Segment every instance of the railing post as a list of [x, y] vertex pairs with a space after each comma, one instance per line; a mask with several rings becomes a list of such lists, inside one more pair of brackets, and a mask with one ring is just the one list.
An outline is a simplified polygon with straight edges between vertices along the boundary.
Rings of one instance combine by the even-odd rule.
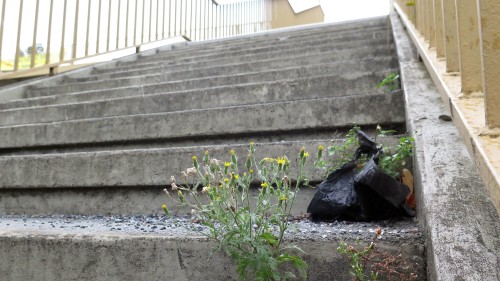
[[150, 7], [149, 14], [149, 23], [148, 32], [149, 30], [148, 42], [151, 42], [152, 40], [152, 9], [153, 11], [152, 6], [152, 0], [150, 0], [149, 3], [149, 9]]
[[159, 20], [159, 12], [160, 2], [161, 1], [157, 0], [156, 9], [156, 25], [155, 29], [156, 33], [156, 40], [160, 39], [159, 38], [159, 26], [158, 28]]
[[106, 47], [106, 51], [109, 51], [110, 49], [110, 38], [111, 20], [111, 16], [112, 0], [109, 0], [108, 9], [108, 15], [107, 32], [107, 38]]
[[35, 65], [35, 61], [37, 53], [36, 39], [37, 35], [38, 18], [39, 10], [39, 0], [36, 0], [35, 16], [34, 25], [33, 37], [31, 55], [31, 62], [30, 66], [32, 69]]
[[436, 35], [435, 12], [435, 8], [434, 1], [436, 0], [428, 0], [428, 9], [429, 13], [428, 17], [429, 25], [429, 41], [430, 47], [435, 47], [436, 45]]
[[128, 47], [129, 39], [129, 3], [130, 5], [129, 1], [131, 0], [127, 0], [126, 11], [125, 29], [125, 47]]
[[85, 52], [85, 56], [88, 56], [89, 44], [89, 36], [90, 28], [91, 10], [91, 0], [89, 0], [88, 3], [87, 19], [86, 34], [86, 41]]
[[425, 41], [430, 41], [430, 24], [429, 17], [430, 19], [429, 4], [429, 0], [423, 0], [423, 8], [424, 12], [423, 17], [423, 24], [424, 30], [423, 28], [422, 33], [424, 36]]
[[436, 27], [435, 25], [436, 46], [437, 58], [441, 58], [445, 56], [444, 30], [443, 9], [443, 0], [434, 0], [435, 10], [435, 21]]
[[192, 39], [194, 41], [198, 40], [197, 39], [197, 28], [198, 16], [197, 11], [198, 13], [198, 0], [193, 0], [195, 1], [195, 5], [194, 14], [195, 14], [194, 19], [194, 35]]
[[[50, 0], [49, 14], [48, 33], [47, 38], [46, 57], [46, 64], [50, 64], [50, 57], [51, 43], [52, 25], [53, 7], [54, 6], [53, 3], [54, 0]], [[1, 52], [1, 46], [0, 48], [0, 54]], [[1, 38], [0, 40], [0, 45], [1, 43]], [[1, 62], [1, 57], [0, 60]]]
[[142, 31], [141, 32], [141, 46], [144, 42], [145, 32], [145, 20], [146, 4], [146, 0], [143, 0], [142, 9], [142, 22], [141, 27]]
[[500, 127], [500, 66], [500, 32], [499, 28], [500, 24], [500, 6], [497, 0], [482, 0], [478, 2], [479, 7], [480, 39], [482, 56], [481, 57], [482, 64], [484, 99], [485, 103], [486, 125], [491, 128], [496, 128]]
[[60, 54], [60, 61], [63, 61], [64, 59], [64, 48], [65, 42], [64, 44], [65, 38], [65, 32], [66, 20], [67, 4], [67, 0], [64, 0], [63, 15], [63, 22], [61, 39]]
[[[2, 60], [1, 61], [2, 56], [2, 52], [3, 48], [2, 49], [3, 43], [3, 31], [5, 26], [4, 25], [5, 14], [6, 6], [6, 0], [3, 0], [2, 9], [1, 19], [0, 26], [0, 63]], [[0, 72], [1, 70], [1, 62], [0, 64]]]
[[462, 93], [481, 92], [482, 90], [482, 82], [481, 59], [479, 39], [479, 32], [478, 9], [476, 1], [471, 1], [455, 0], [456, 6], [459, 48]]
[[99, 53], [99, 46], [100, 32], [101, 20], [102, 2], [103, 1], [99, 0], [98, 3], [98, 10], [97, 27], [96, 44], [96, 53]]
[[174, 36], [177, 36], [177, 0], [174, 0]]
[[116, 50], [119, 49], [120, 30], [121, 12], [121, 0], [118, 0], [117, 20], [117, 24], [116, 39], [116, 46], [115, 48]]
[[20, 49], [20, 41], [22, 25], [22, 21], [23, 3], [25, 1], [21, 0], [20, 0], [18, 26], [18, 32], [17, 37], [16, 50], [14, 66], [14, 71], [18, 70], [19, 64], [19, 59], [21, 50]]
[[134, 32], [133, 45], [137, 45], [137, 32], [138, 24], [137, 26], [138, 12], [138, 1], [140, 0], [135, 0], [135, 8], [134, 25]]
[[456, 72], [460, 71], [459, 66], [458, 41], [457, 33], [456, 14], [455, 0], [444, 0], [443, 5], [443, 9], [445, 40], [445, 47], [446, 69], [447, 72]]
[[162, 9], [163, 7], [162, 16], [162, 39], [165, 39], [165, 21], [166, 15], [165, 11], [166, 7], [166, 3], [165, 1], [167, 0], [163, 0], [162, 2], [163, 4]]
[[74, 59], [76, 58], [77, 48], [77, 38], [78, 24], [79, 6], [79, 0], [76, 0], [75, 7], [74, 27], [73, 40], [72, 54], [72, 58]]

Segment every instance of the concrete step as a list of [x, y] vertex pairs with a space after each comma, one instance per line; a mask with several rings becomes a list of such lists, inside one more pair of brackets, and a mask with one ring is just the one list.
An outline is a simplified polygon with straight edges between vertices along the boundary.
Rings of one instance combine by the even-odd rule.
[[[108, 281], [159, 280], [180, 281], [236, 281], [237, 277], [234, 265], [228, 256], [218, 251], [211, 252], [218, 244], [200, 236], [195, 230], [202, 225], [197, 224], [190, 226], [186, 218], [179, 218], [178, 224], [183, 223], [188, 229], [176, 227], [176, 222], [160, 217], [101, 217], [59, 216], [40, 217], [11, 216], [0, 218], [0, 250], [5, 256], [0, 262], [0, 270], [5, 281], [24, 280], [61, 280], [74, 281], [85, 280]], [[305, 253], [304, 258], [309, 265], [308, 280], [332, 280], [332, 275], [338, 280], [350, 280], [350, 262], [346, 256], [336, 252], [340, 240], [351, 245], [369, 245], [373, 238], [373, 232], [380, 225], [376, 223], [350, 224], [346, 223], [314, 223], [306, 221], [290, 222], [286, 243], [299, 246]], [[383, 221], [383, 237], [376, 240], [376, 248], [385, 255], [395, 257], [419, 276], [415, 281], [425, 280], [424, 239], [415, 222], [407, 220], [400, 222]]]
[[385, 55], [381, 54], [374, 58], [362, 58], [347, 61], [341, 56], [348, 51], [335, 50], [331, 52], [327, 45], [324, 52], [312, 54], [305, 53], [303, 54], [297, 53], [293, 58], [280, 56], [264, 60], [255, 61], [257, 60], [247, 61], [243, 60], [230, 62], [222, 61], [207, 63], [205, 67], [194, 64], [189, 64], [170, 67], [157, 67], [135, 70], [94, 75], [82, 78], [66, 78], [64, 82], [66, 84], [121, 78], [149, 75], [155, 75], [162, 74], [168, 76], [168, 80], [175, 80], [213, 76], [217, 76], [226, 75], [234, 73], [247, 73], [279, 68], [291, 67], [299, 65], [305, 66], [330, 62], [344, 68], [351, 67], [359, 61], [362, 70], [369, 71], [375, 71], [379, 69], [394, 68], [397, 64], [397, 60], [388, 50]]
[[283, 40], [277, 43], [267, 44], [247, 45], [234, 48], [228, 48], [213, 50], [207, 50], [191, 51], [187, 50], [181, 53], [172, 51], [153, 55], [139, 56], [136, 61], [119, 62], [118, 66], [125, 64], [164, 61], [169, 61], [173, 63], [189, 62], [203, 58], [208, 58], [212, 56], [218, 58], [229, 56], [236, 57], [240, 55], [251, 54], [256, 54], [284, 49], [296, 49], [300, 48], [305, 49], [312, 47], [318, 44], [330, 43], [333, 49], [337, 45], [358, 46], [366, 41], [370, 41], [372, 45], [381, 44], [387, 44], [391, 39], [387, 29], [377, 29], [366, 32], [342, 34], [325, 34], [325, 36], [312, 37], [307, 41], [299, 41], [287, 42], [287, 40]]
[[282, 33], [270, 32], [263, 37], [255, 36], [242, 36], [237, 40], [228, 38], [210, 41], [198, 42], [189, 42], [182, 44], [177, 44], [157, 49], [156, 52], [147, 52], [131, 57], [126, 61], [134, 60], [150, 54], [162, 56], [171, 54], [174, 57], [182, 57], [188, 55], [210, 52], [220, 52], [225, 50], [227, 53], [233, 51], [252, 48], [265, 46], [295, 44], [298, 42], [308, 43], [306, 42], [320, 38], [346, 37], [355, 36], [352, 38], [371, 37], [373, 33], [384, 31], [387, 33], [388, 27], [386, 19], [385, 22], [381, 24], [362, 26], [352, 29], [344, 29], [334, 28], [336, 25], [324, 25], [312, 30], [305, 30], [289, 31]]
[[[232, 86], [216, 87], [207, 89], [167, 93], [153, 94], [144, 89], [141, 95], [128, 96], [128, 92], [116, 91], [120, 96], [114, 99], [112, 93], [103, 93], [86, 95], [82, 94], [89, 102], [44, 106], [40, 106], [36, 103], [31, 103], [32, 107], [4, 110], [0, 110], [0, 126], [47, 123], [60, 121], [143, 114], [221, 107], [300, 100], [306, 98], [318, 98], [347, 96], [381, 92], [374, 87], [382, 77], [378, 75], [368, 75], [354, 79], [348, 79], [334, 75], [284, 80], [272, 82], [247, 84]], [[59, 95], [59, 99], [65, 97], [72, 98], [78, 95]], [[37, 102], [41, 99], [28, 99], [23, 101], [25, 106], [27, 101]], [[103, 98], [107, 100], [98, 100]]]
[[[294, 80], [306, 81], [309, 79], [321, 79], [321, 77], [329, 77], [339, 84], [336, 85], [337, 88], [346, 88], [346, 91], [354, 93], [358, 90], [370, 93], [375, 91], [380, 93], [380, 90], [375, 90], [373, 86], [380, 82], [384, 78], [382, 74], [365, 73], [361, 73], [356, 76], [347, 77], [344, 75], [340, 75], [333, 77], [326, 75], [314, 76], [303, 78], [278, 80], [267, 82], [246, 83], [224, 86], [218, 86], [188, 90], [182, 90], [172, 91], [171, 83], [156, 84], [109, 89], [65, 94], [23, 99], [13, 101], [6, 103], [0, 103], [0, 110], [10, 110], [33, 107], [44, 106], [68, 104], [94, 101], [99, 101], [154, 94], [173, 93], [181, 92], [187, 94], [199, 91], [204, 91], [208, 93], [230, 90], [234, 87], [237, 87], [238, 91], [243, 87], [250, 87], [250, 91], [260, 91], [282, 84], [294, 84]], [[348, 82], [347, 87], [342, 86], [342, 79]]]
[[[113, 77], [121, 72], [130, 72], [137, 71], [141, 73], [153, 69], [161, 69], [167, 71], [176, 71], [203, 68], [210, 66], [219, 66], [228, 64], [232, 64], [244, 62], [253, 62], [273, 59], [286, 58], [309, 55], [312, 56], [319, 56], [322, 54], [330, 54], [339, 53], [348, 49], [352, 50], [369, 45], [375, 48], [377, 44], [370, 40], [357, 46], [352, 46], [348, 44], [341, 44], [334, 46], [330, 44], [318, 44], [308, 48], [288, 49], [276, 50], [259, 53], [248, 54], [242, 53], [241, 55], [235, 56], [228, 54], [217, 56], [209, 56], [177, 62], [173, 62], [161, 60], [156, 60], [152, 62], [147, 62], [141, 61], [125, 63], [111, 68], [93, 70], [93, 73], [99, 75], [111, 75], [108, 77]], [[388, 50], [388, 53], [392, 53], [393, 48], [392, 44], [388, 45], [384, 42], [383, 46]], [[379, 44], [381, 49], [383, 44]]]
[[[242, 162], [248, 151], [248, 143], [256, 138], [246, 138], [246, 143], [202, 146], [159, 148], [149, 148], [126, 150], [79, 152], [21, 155], [0, 157], [0, 165], [2, 173], [0, 180], [0, 213], [5, 214], [121, 214], [161, 214], [162, 195], [163, 189], [170, 186], [170, 177], [182, 178], [181, 171], [193, 166], [191, 158], [195, 154], [200, 160], [207, 149], [212, 157], [228, 162], [230, 158], [229, 150], [234, 150]], [[312, 155], [308, 160], [308, 178], [313, 184], [324, 180], [324, 171], [311, 167], [319, 144], [325, 147], [334, 143], [342, 143], [342, 139], [315, 140], [286, 141], [267, 143], [256, 143], [256, 158], [261, 159], [265, 157], [288, 157], [292, 163], [290, 175], [295, 175], [296, 168], [295, 164], [298, 153], [303, 146]], [[296, 200], [296, 215], [304, 212], [316, 190], [305, 189]], [[399, 136], [378, 140], [384, 144], [392, 147], [398, 142]], [[91, 200], [94, 204], [81, 204], [77, 203]], [[187, 213], [191, 210], [185, 209], [172, 210]], [[148, 202], [154, 202], [157, 208], [152, 208]], [[102, 206], [105, 200], [109, 206]], [[41, 202], [40, 197], [45, 198]]]
[[404, 115], [404, 101], [402, 93], [373, 95], [374, 94], [343, 97], [309, 99], [294, 101], [219, 108], [139, 115], [59, 122], [44, 124], [13, 126], [0, 128], [0, 149], [6, 149], [34, 147], [129, 142], [171, 138], [182, 138], [218, 136], [237, 134], [249, 134], [262, 132], [296, 130], [312, 128], [326, 128], [345, 127], [354, 123], [363, 125], [401, 123], [405, 122]]
[[13, 126], [0, 128], [0, 149], [10, 149], [28, 147], [36, 147], [131, 142], [175, 138], [198, 138], [239, 134], [249, 134], [256, 133], [306, 129], [315, 128], [331, 128], [346, 127], [352, 124], [369, 125], [399, 123], [404, 123], [403, 95], [399, 93], [392, 94], [375, 94], [341, 97], [309, 99], [304, 100], [196, 110], [152, 114], [58, 122], [46, 124]]
[[[389, 25], [389, 21], [385, 15], [380, 17], [376, 17], [369, 19], [363, 19], [347, 22], [340, 22], [323, 24], [305, 25], [264, 31], [252, 34], [232, 36], [225, 38], [204, 41], [188, 42], [183, 46], [176, 47], [176, 49], [181, 49], [186, 47], [193, 48], [203, 48], [212, 47], [216, 48], [224, 45], [233, 44], [245, 44], [251, 41], [259, 41], [264, 42], [274, 38], [284, 38], [306, 36], [313, 34], [320, 34], [325, 31], [332, 32], [339, 32], [339, 33], [351, 30], [367, 29], [384, 25]], [[159, 48], [160, 52], [163, 48]]]
[[[337, 66], [331, 62], [318, 65], [309, 65], [274, 69], [270, 65], [270, 70], [244, 73], [240, 72], [235, 72], [239, 74], [227, 76], [224, 75], [211, 77], [197, 78], [191, 77], [187, 79], [177, 80], [170, 80], [169, 74], [165, 74], [138, 76], [126, 78], [111, 79], [106, 81], [94, 81], [71, 84], [66, 84], [50, 87], [43, 87], [37, 88], [33, 87], [26, 89], [24, 94], [25, 98], [29, 98], [87, 91], [109, 89], [113, 88], [135, 86], [159, 83], [163, 83], [170, 81], [169, 90], [175, 91], [226, 85], [232, 85], [244, 83], [263, 82], [277, 80], [322, 75], [332, 72]], [[386, 55], [388, 50], [384, 48], [374, 49], [370, 47], [366, 47], [361, 50], [354, 50], [342, 52], [343, 59], [350, 60], [361, 58], [368, 56]]]

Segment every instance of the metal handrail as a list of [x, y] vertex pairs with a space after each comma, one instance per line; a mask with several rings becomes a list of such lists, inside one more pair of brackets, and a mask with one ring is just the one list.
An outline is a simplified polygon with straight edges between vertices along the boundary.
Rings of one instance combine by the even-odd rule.
[[[242, 0], [236, 3], [220, 4], [213, 0], [40, 0], [28, 0], [10, 1], [2, 0], [0, 8], [0, 79], [9, 78], [20, 72], [45, 70], [53, 74], [61, 64], [72, 64], [77, 61], [132, 48], [139, 52], [142, 45], [180, 36], [192, 41], [202, 41], [237, 35], [247, 34], [269, 29], [271, 25], [271, 0]], [[15, 46], [11, 45], [12, 40], [6, 40], [6, 30], [17, 31]], [[22, 46], [22, 39], [33, 35], [30, 47]], [[26, 23], [32, 21], [30, 15], [32, 7], [35, 7], [33, 26], [28, 29]], [[43, 42], [37, 40], [47, 26], [47, 35]], [[12, 66], [8, 67], [3, 66], [7, 61], [1, 60], [6, 57], [13, 61]], [[43, 54], [37, 50], [38, 44], [46, 44]], [[11, 19], [13, 14], [17, 14], [16, 25]], [[54, 49], [55, 43], [60, 41], [59, 51]], [[31, 54], [23, 54], [22, 47], [26, 49]], [[95, 42], [95, 52], [90, 46]], [[85, 40], [81, 39], [81, 34], [85, 34]], [[41, 17], [48, 19], [43, 23]], [[62, 22], [56, 26], [54, 22]], [[96, 27], [91, 25], [97, 21]], [[28, 30], [34, 30], [31, 35]], [[111, 33], [115, 30], [116, 34]]]

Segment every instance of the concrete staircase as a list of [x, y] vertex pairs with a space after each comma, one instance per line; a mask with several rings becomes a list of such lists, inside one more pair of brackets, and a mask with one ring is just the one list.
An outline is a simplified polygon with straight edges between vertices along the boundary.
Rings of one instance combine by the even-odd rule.
[[[165, 271], [155, 271], [161, 258], [180, 260], [178, 265], [168, 269], [171, 275], [167, 280], [208, 280], [197, 271], [205, 266], [195, 259], [188, 265], [182, 263], [182, 251], [207, 253], [205, 244], [188, 249], [178, 240], [159, 238], [164, 232], [134, 239], [138, 235], [94, 228], [86, 239], [63, 229], [52, 230], [49, 225], [73, 215], [154, 215], [160, 213], [164, 197], [161, 191], [169, 185], [170, 177], [191, 166], [191, 155], [201, 155], [207, 148], [216, 159], [227, 159], [230, 148], [245, 156], [248, 142], [255, 141], [260, 157], [288, 155], [293, 160], [302, 146], [314, 153], [320, 144], [328, 146], [332, 140], [339, 141], [354, 123], [372, 131], [378, 124], [405, 132], [404, 96], [402, 92], [385, 93], [375, 87], [386, 74], [399, 68], [387, 17], [331, 25], [312, 26], [206, 42], [175, 45], [11, 89], [0, 94], [0, 214], [23, 217], [25, 224], [5, 223], [0, 246], [4, 253], [16, 254], [16, 243], [23, 249], [33, 243], [48, 258], [31, 263], [30, 269], [21, 268], [7, 280], [36, 276], [36, 267], [53, 266], [54, 270], [43, 274], [42, 281], [64, 276], [63, 280], [77, 280], [84, 277], [96, 280], [160, 280], [144, 277], [145, 272], [154, 271], [156, 276], [165, 276]], [[417, 230], [408, 230], [408, 236], [395, 228], [393, 236], [387, 233], [387, 247], [393, 251], [405, 250], [422, 263], [423, 247]], [[113, 247], [122, 249], [119, 266], [130, 275], [109, 274], [101, 278], [98, 271], [106, 266], [93, 263], [93, 259], [108, 259], [91, 253]], [[146, 257], [158, 261], [147, 265], [128, 260], [125, 256], [142, 251], [158, 251], [163, 254]], [[302, 190], [293, 213], [304, 214], [314, 190]], [[72, 274], [60, 273], [57, 259], [76, 251], [81, 258], [69, 261]], [[32, 215], [52, 215], [47, 225], [34, 227]], [[332, 272], [311, 269], [311, 280], [326, 280]], [[0, 266], [0, 273], [7, 273], [17, 261], [13, 258]], [[55, 246], [64, 249], [56, 253], [42, 250]], [[312, 181], [322, 181], [322, 173], [312, 174]], [[325, 266], [319, 256], [312, 259], [318, 267]], [[319, 248], [312, 242], [310, 252], [313, 257]], [[49, 245], [47, 236], [56, 237], [55, 244]], [[341, 275], [348, 278], [346, 264]], [[337, 256], [329, 258], [334, 262], [342, 258]], [[81, 270], [83, 275], [72, 275]], [[369, 233], [371, 225], [363, 230]], [[219, 280], [215, 274], [210, 280]]]
[[[169, 177], [190, 166], [190, 158], [208, 149], [218, 158], [225, 159], [231, 147], [244, 156], [247, 143], [256, 142], [262, 155], [287, 155], [292, 158], [303, 145], [314, 151], [319, 144], [328, 145], [330, 140], [341, 137], [354, 123], [372, 128], [378, 124], [400, 127], [405, 122], [402, 92], [387, 94], [375, 88], [387, 73], [397, 68], [397, 62], [386, 18], [365, 21], [270, 33], [173, 47], [168, 50], [160, 50], [95, 67], [88, 71], [65, 75], [56, 82], [50, 80], [25, 87], [19, 98], [0, 104], [0, 211], [9, 214], [153, 214], [159, 211], [161, 192], [169, 183]], [[320, 173], [312, 180], [321, 181]], [[76, 204], [90, 201], [94, 204]]]

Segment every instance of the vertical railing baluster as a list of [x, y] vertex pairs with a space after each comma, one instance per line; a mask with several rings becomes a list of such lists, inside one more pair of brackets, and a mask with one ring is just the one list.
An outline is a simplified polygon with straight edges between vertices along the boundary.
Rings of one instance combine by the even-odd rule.
[[97, 25], [96, 43], [96, 54], [99, 53], [99, 47], [101, 23], [101, 18], [102, 4], [102, 0], [99, 0], [98, 3], [99, 6], [98, 7]]
[[204, 5], [203, 22], [204, 26], [203, 31], [203, 40], [206, 40], [207, 38], [207, 4], [208, 4], [207, 0], [203, 1]]
[[109, 52], [110, 46], [110, 36], [111, 20], [111, 16], [112, 0], [109, 0], [108, 9], [108, 15], [107, 32], [107, 38], [106, 47], [106, 51]]
[[149, 33], [148, 42], [151, 42], [152, 40], [151, 35], [152, 37], [152, 0], [150, 0], [149, 3], [150, 10], [149, 13]]
[[189, 36], [191, 40], [194, 40], [193, 35], [193, 21], [194, 23], [193, 14], [194, 14], [193, 1], [190, 1], [191, 5], [190, 3], [190, 9], [191, 13], [190, 18], [190, 29]]
[[186, 0], [186, 2], [184, 14], [184, 33], [183, 35], [187, 36], [187, 30], [188, 14], [188, 1]]
[[174, 33], [173, 35], [174, 37], [177, 36], [177, 0], [174, 0]]
[[[6, 0], [3, 0], [2, 9], [2, 13], [0, 21], [0, 63], [2, 60], [3, 42], [3, 36], [4, 24], [5, 16], [6, 4]], [[1, 70], [1, 62], [0, 64], [0, 72]]]
[[72, 49], [72, 59], [74, 59], [76, 58], [77, 46], [77, 36], [78, 26], [79, 8], [79, 0], [76, 0], [74, 22], [73, 44]]
[[78, 26], [79, 8], [79, 0], [76, 0], [75, 14], [74, 21], [74, 29], [73, 40], [72, 55], [72, 59], [75, 59], [77, 54], [77, 36]]
[[136, 47], [137, 45], [137, 28], [138, 12], [138, 1], [140, 0], [135, 0], [135, 11], [134, 28], [134, 36], [133, 43]]
[[142, 11], [142, 21], [141, 30], [142, 28], [141, 37], [141, 46], [144, 42], [145, 32], [145, 15], [146, 5], [146, 0], [143, 0]]
[[63, 61], [64, 59], [64, 50], [65, 32], [66, 20], [67, 4], [67, 0], [64, 0], [63, 13], [63, 18], [62, 33], [61, 44], [60, 48], [60, 52], [59, 57], [60, 57], [60, 61]]
[[[51, 41], [52, 24], [53, 8], [53, 0], [50, 1], [49, 14], [48, 32], [47, 39], [46, 58], [45, 62], [46, 64], [50, 64], [50, 59]], [[1, 53], [0, 55], [0, 62], [1, 60]], [[1, 52], [1, 46], [0, 48], [0, 54]], [[0, 41], [1, 43], [1, 38]]]
[[182, 34], [182, 16], [183, 0], [178, 0], [180, 1], [179, 6], [178, 14], [179, 30], [178, 34], [177, 34], [178, 36]]
[[171, 38], [171, 33], [172, 19], [171, 21], [172, 17], [172, 0], [168, 0], [169, 2], [169, 12], [168, 29], [168, 37]]
[[129, 27], [129, 1], [131, 0], [127, 0], [126, 12], [125, 29], [125, 48], [129, 46]]
[[20, 53], [20, 41], [22, 22], [23, 3], [25, 1], [21, 0], [20, 0], [18, 24], [18, 32], [17, 37], [16, 50], [14, 66], [14, 71], [18, 70]]
[[157, 0], [156, 11], [156, 23], [155, 27], [156, 26], [155, 30], [156, 34], [156, 40], [160, 39], [159, 38], [159, 26], [158, 28], [159, 20], [159, 0]]
[[91, 0], [89, 0], [88, 3], [87, 23], [86, 30], [86, 41], [85, 52], [85, 56], [88, 56], [89, 44], [89, 32], [90, 28], [91, 10]]
[[34, 26], [33, 37], [31, 55], [31, 62], [30, 66], [32, 69], [35, 65], [35, 61], [37, 53], [36, 42], [37, 32], [37, 28], [39, 9], [39, 1], [41, 0], [36, 0], [35, 15]]
[[194, 0], [195, 2], [195, 13], [194, 22], [195, 20], [194, 25], [194, 34], [193, 41], [196, 41], [197, 39], [197, 32], [198, 34], [197, 30], [198, 14], [197, 15], [198, 9], [198, 0]]
[[116, 50], [119, 49], [120, 30], [121, 10], [121, 0], [118, 0], [117, 23], [116, 41], [116, 46], [115, 48]]
[[165, 1], [167, 0], [162, 0], [163, 5], [162, 8], [163, 8], [162, 15], [162, 39], [165, 39], [165, 19], [166, 15], [165, 11], [166, 7]]

